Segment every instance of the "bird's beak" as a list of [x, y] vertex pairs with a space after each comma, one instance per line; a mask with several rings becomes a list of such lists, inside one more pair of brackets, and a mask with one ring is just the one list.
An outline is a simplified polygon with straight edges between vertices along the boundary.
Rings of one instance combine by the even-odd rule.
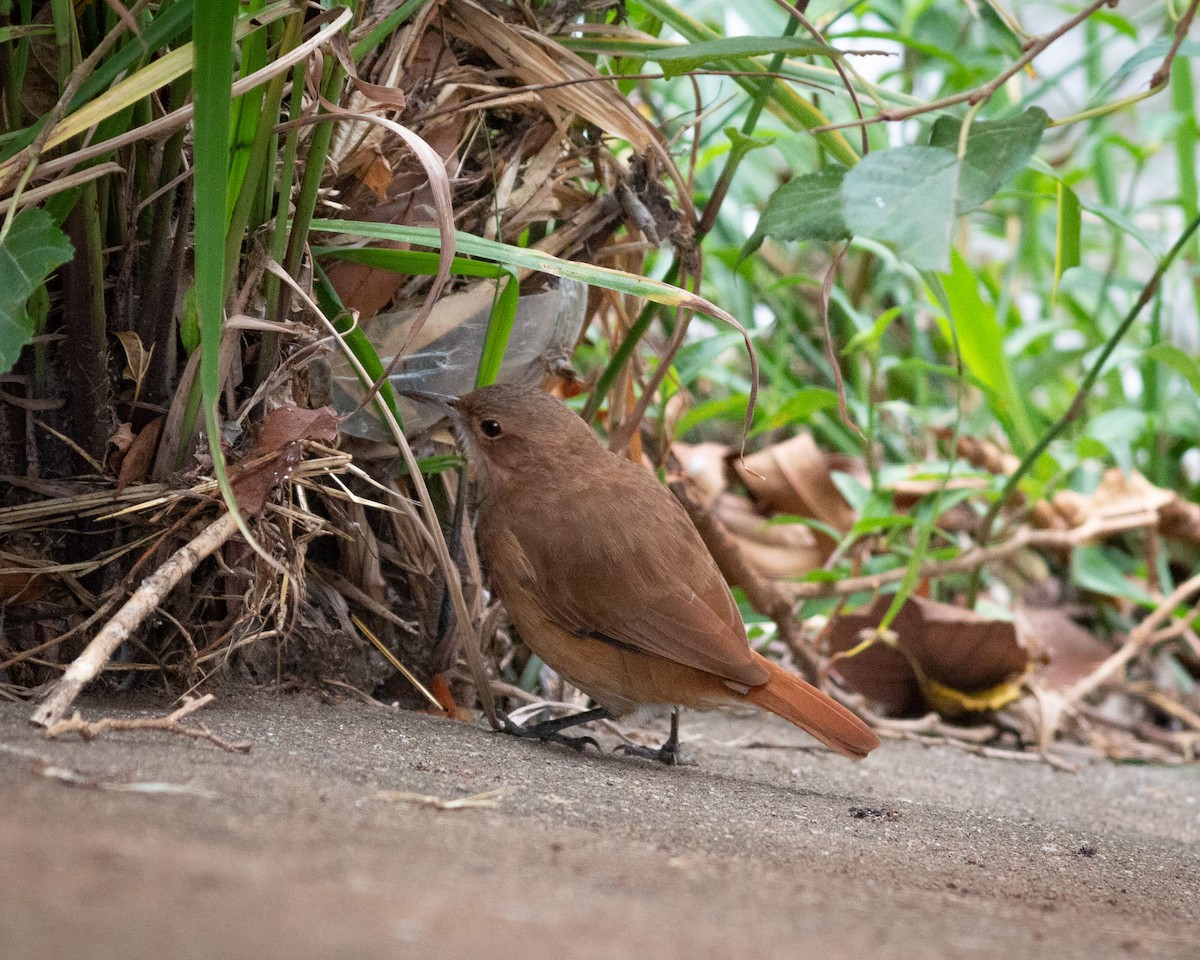
[[434, 407], [453, 420], [458, 418], [458, 411], [455, 405], [459, 398], [451, 396], [415, 390], [397, 390], [400, 395], [412, 400]]

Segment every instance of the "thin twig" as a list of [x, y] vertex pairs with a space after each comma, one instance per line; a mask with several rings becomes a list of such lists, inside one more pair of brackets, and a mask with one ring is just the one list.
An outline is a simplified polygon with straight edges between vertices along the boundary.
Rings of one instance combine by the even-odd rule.
[[179, 722], [185, 717], [200, 709], [213, 700], [213, 694], [207, 694], [197, 699], [189, 699], [183, 706], [163, 717], [125, 719], [106, 717], [96, 721], [86, 721], [77, 710], [70, 719], [56, 721], [48, 726], [44, 737], [51, 739], [70, 733], [78, 733], [83, 740], [90, 741], [110, 730], [120, 731], [149, 730], [161, 731], [207, 741], [228, 752], [248, 753], [253, 747], [250, 741], [229, 742], [214, 734], [201, 724], [197, 727], [184, 726]]
[[1095, 0], [1077, 14], [1051, 31], [1028, 43], [1022, 55], [1008, 67], [986, 83], [969, 90], [910, 107], [898, 109], [886, 109], [871, 117], [811, 128], [811, 134], [826, 133], [881, 122], [893, 122], [903, 120], [966, 102], [973, 104], [986, 101], [1012, 77], [1021, 71], [1048, 47], [1103, 7], [1116, 5], [1112, 0]]
[[[1031, 530], [1024, 527], [1005, 542], [986, 547], [974, 547], [951, 559], [923, 564], [919, 572], [919, 579], [934, 579], [955, 573], [968, 572], [1009, 556], [1027, 547], [1048, 548], [1066, 548], [1114, 533], [1153, 526], [1157, 521], [1157, 514], [1144, 512], [1105, 520], [1092, 520], [1071, 530]], [[789, 585], [789, 593], [798, 601], [821, 597], [840, 596], [863, 592], [877, 592], [886, 586], [904, 580], [908, 567], [899, 567], [880, 573], [844, 579], [837, 581], [801, 583]]]
[[1159, 627], [1174, 614], [1175, 609], [1190, 598], [1193, 594], [1200, 593], [1200, 573], [1181, 584], [1168, 596], [1140, 623], [1130, 633], [1124, 644], [1090, 673], [1065, 691], [1064, 698], [1070, 704], [1075, 704], [1112, 679], [1139, 653], [1153, 643]]
[[1168, 80], [1172, 64], [1182, 43], [1190, 29], [1193, 20], [1200, 5], [1200, 0], [1192, 0], [1187, 9], [1176, 24], [1175, 35], [1172, 45], [1163, 61], [1150, 80], [1149, 87], [1153, 89], [1164, 86]]

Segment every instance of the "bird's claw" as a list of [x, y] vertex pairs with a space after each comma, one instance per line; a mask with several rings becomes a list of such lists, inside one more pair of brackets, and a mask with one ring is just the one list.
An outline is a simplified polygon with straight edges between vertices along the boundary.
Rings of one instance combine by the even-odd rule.
[[629, 743], [619, 745], [614, 749], [614, 753], [654, 760], [669, 766], [680, 766], [695, 765], [695, 760], [686, 756], [678, 750], [678, 745], [668, 742], [657, 748], [653, 748]]
[[499, 717], [501, 724], [498, 731], [524, 739], [535, 739], [540, 741], [557, 743], [581, 752], [589, 745], [602, 752], [598, 742], [590, 736], [567, 736], [559, 732], [561, 721], [546, 721], [528, 726], [517, 724], [504, 714], [500, 712]]

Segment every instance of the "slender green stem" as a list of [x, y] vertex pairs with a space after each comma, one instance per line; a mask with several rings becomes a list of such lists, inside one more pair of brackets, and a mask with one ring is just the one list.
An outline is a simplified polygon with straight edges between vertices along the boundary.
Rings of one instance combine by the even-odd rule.
[[[1086, 402], [1095, 383], [1111, 355], [1146, 305], [1153, 299], [1166, 272], [1200, 226], [1200, 216], [1195, 216], [1190, 222], [1160, 263], [1143, 288], [1138, 298], [1109, 339], [1086, 375], [1067, 411], [1046, 431], [1009, 477], [983, 519], [979, 539], [980, 546], [986, 547], [990, 542], [993, 527], [1000, 511], [1029, 471], [1049, 446], [1069, 425], [1083, 414]], [[982, 569], [977, 569], [973, 576], [970, 591], [972, 601], [978, 591]]]
[[[584, 419], [591, 422], [598, 412], [600, 404], [611, 388], [621, 370], [631, 357], [637, 344], [649, 329], [659, 309], [659, 305], [649, 301], [645, 306], [629, 330], [600, 377], [582, 412]], [[734, 143], [696, 230], [695, 241], [698, 245], [714, 225], [721, 206], [741, 162], [754, 147], [753, 142], [743, 141]], [[767, 103], [784, 55], [775, 54], [767, 70], [770, 75], [758, 85], [753, 102], [742, 125], [742, 132], [747, 138], [751, 136]], [[782, 34], [785, 39], [795, 34], [799, 26], [798, 19], [788, 18]], [[668, 271], [665, 282], [673, 283], [678, 274], [678, 260], [674, 260]]]
[[[309, 227], [316, 207], [317, 197], [333, 132], [335, 117], [330, 115], [330, 122], [317, 124], [313, 129], [291, 225], [291, 229], [283, 265], [287, 273], [293, 277], [297, 275], [308, 240]], [[344, 68], [332, 57], [320, 93], [330, 103], [339, 102], [341, 88], [345, 78]], [[260, 344], [259, 373], [273, 369], [278, 349], [278, 335], [265, 333]], [[282, 298], [288, 296], [287, 291], [280, 291], [280, 301], [272, 306], [276, 317], [283, 313]], [[279, 214], [285, 213], [287, 208], [286, 197], [281, 196]]]
[[[651, 301], [646, 303], [641, 312], [629, 329], [601, 375], [582, 412], [583, 418], [590, 423], [594, 419], [604, 398], [612, 387], [619, 373], [629, 361], [642, 337], [646, 334], [658, 311], [659, 305]], [[673, 282], [675, 269], [674, 263], [668, 275], [668, 282]]]
[[[735, 141], [727, 158], [696, 231], [696, 242], [700, 243], [712, 228], [738, 168], [745, 156], [753, 150], [755, 145], [752, 141]], [[768, 76], [758, 86], [742, 126], [741, 131], [746, 138], [751, 137], [768, 102], [778, 72], [785, 58], [782, 52], [774, 55], [767, 69]], [[790, 16], [785, 24], [781, 37], [787, 39], [798, 31], [799, 21]]]

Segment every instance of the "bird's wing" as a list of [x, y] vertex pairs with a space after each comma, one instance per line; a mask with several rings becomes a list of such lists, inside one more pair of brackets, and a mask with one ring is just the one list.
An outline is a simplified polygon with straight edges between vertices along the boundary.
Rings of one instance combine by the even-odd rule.
[[[506, 571], [492, 571], [501, 582], [517, 576], [521, 588], [532, 593], [545, 616], [566, 631], [681, 663], [751, 687], [766, 682], [767, 674], [752, 655], [738, 609], [715, 563], [685, 511], [661, 484], [626, 460], [625, 467], [559, 510], [548, 510], [544, 523], [522, 524], [510, 543], [522, 554], [514, 567], [510, 553]], [[570, 515], [569, 527], [559, 518]]]

